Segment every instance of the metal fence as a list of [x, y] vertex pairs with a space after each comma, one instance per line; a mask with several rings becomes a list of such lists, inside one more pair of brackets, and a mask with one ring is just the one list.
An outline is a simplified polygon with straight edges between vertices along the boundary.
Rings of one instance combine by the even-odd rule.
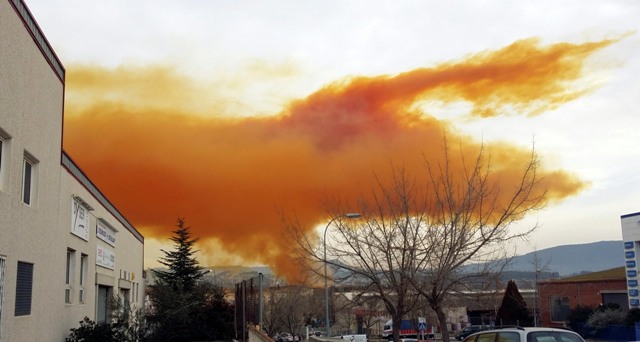
[[262, 319], [263, 305], [262, 290], [264, 286], [264, 277], [261, 272], [259, 275], [235, 284], [235, 323], [236, 339], [246, 342], [248, 334], [247, 327], [250, 325], [261, 325]]

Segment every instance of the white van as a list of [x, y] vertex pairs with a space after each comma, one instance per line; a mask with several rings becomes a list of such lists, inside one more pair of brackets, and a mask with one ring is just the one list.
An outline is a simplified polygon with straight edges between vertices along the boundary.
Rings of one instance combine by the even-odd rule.
[[341, 339], [345, 340], [349, 342], [367, 342], [367, 338], [365, 334], [357, 334], [355, 335], [343, 335], [342, 334]]

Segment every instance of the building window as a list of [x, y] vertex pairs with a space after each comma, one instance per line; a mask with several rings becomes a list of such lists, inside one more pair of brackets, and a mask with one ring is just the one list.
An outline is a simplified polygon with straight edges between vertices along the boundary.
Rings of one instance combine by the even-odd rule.
[[11, 137], [3, 130], [0, 127], [0, 190], [4, 190], [7, 189], [9, 170], [10, 144]]
[[569, 297], [551, 297], [551, 321], [556, 322], [562, 322], [566, 321], [568, 316], [569, 311]]
[[128, 289], [122, 289], [121, 287], [120, 291], [119, 300], [119, 306], [117, 309], [121, 314], [127, 312], [130, 308], [130, 292], [132, 292]]
[[66, 283], [65, 290], [65, 303], [70, 304], [72, 303], [73, 291], [72, 292], [73, 286], [74, 275], [75, 267], [75, 251], [68, 248], [66, 256], [66, 268], [65, 285]]
[[33, 274], [34, 266], [32, 263], [22, 262], [19, 261], [17, 265], [16, 290], [15, 305], [15, 316], [31, 315], [33, 279]]
[[35, 199], [36, 188], [37, 174], [37, 160], [32, 156], [26, 152], [25, 152], [23, 164], [23, 177], [22, 198], [23, 202], [28, 205], [32, 205]]
[[79, 299], [79, 303], [84, 304], [86, 295], [85, 289], [87, 280], [88, 264], [88, 255], [84, 254], [81, 254], [80, 273]]
[[[6, 259], [4, 256], [0, 256], [0, 323], [2, 322], [3, 305], [4, 291], [4, 274]], [[1, 330], [2, 325], [0, 324], [0, 340], [2, 337], [2, 328]]]

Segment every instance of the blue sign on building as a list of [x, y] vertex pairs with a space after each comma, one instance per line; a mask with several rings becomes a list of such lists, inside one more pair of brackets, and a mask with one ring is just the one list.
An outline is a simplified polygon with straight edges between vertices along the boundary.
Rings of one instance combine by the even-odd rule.
[[626, 249], [630, 249], [634, 247], [634, 242], [632, 241], [627, 241], [629, 242], [624, 242], [624, 248]]
[[628, 286], [631, 287], [637, 287], [638, 285], [638, 281], [636, 280], [628, 280]]
[[637, 271], [635, 270], [628, 270], [627, 273], [627, 277], [636, 277], [637, 275]]
[[625, 252], [625, 257], [628, 258], [634, 258], [635, 256], [635, 252], [633, 251], [629, 251]]
[[630, 306], [635, 307], [640, 306], [640, 300], [638, 299], [631, 299], [629, 300]]
[[636, 263], [635, 260], [630, 260], [626, 261], [626, 267], [630, 268], [634, 268], [636, 267]]

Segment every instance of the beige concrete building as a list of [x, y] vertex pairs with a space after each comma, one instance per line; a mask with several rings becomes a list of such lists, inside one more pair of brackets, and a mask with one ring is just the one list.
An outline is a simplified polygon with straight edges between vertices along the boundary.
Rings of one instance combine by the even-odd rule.
[[108, 319], [110, 298], [117, 294], [121, 301], [142, 307], [144, 294], [143, 267], [144, 238], [105, 197], [62, 149], [63, 116], [65, 85], [65, 70], [22, 0], [0, 0], [0, 341], [62, 341], [85, 315], [96, 322]]

